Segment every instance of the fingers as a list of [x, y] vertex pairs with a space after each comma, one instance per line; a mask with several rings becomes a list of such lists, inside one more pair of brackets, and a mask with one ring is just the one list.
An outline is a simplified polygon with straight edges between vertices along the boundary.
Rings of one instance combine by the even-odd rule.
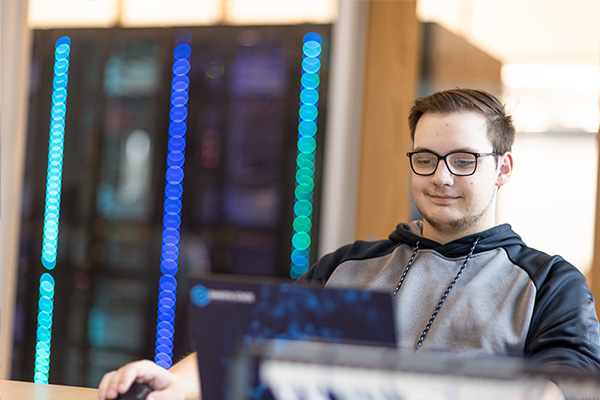
[[98, 390], [98, 399], [100, 400], [111, 399], [115, 398], [118, 394], [116, 386], [118, 379], [117, 377], [116, 379], [117, 371], [113, 371], [104, 375], [99, 385]]
[[98, 389], [98, 400], [113, 399], [120, 394], [127, 392], [131, 385], [136, 381], [149, 383], [154, 387], [157, 381], [161, 381], [160, 376], [158, 380], [156, 375], [159, 375], [162, 369], [150, 361], [146, 360], [142, 360], [128, 364], [116, 370], [105, 374], [100, 383]]

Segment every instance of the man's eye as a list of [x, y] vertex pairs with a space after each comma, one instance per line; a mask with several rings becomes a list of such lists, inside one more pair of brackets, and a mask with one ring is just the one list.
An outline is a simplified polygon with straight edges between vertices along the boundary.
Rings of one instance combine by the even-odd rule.
[[435, 159], [434, 158], [420, 157], [416, 157], [414, 161], [415, 162], [419, 165], [424, 166], [431, 165], [435, 163]]
[[453, 165], [458, 167], [462, 167], [471, 166], [474, 164], [475, 160], [472, 158], [455, 158], [452, 162]]

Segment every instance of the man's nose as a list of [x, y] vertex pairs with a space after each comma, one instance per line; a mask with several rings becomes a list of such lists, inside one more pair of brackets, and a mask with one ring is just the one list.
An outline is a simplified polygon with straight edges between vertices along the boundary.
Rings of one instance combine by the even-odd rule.
[[451, 185], [454, 179], [454, 175], [450, 171], [447, 165], [445, 160], [439, 160], [436, 170], [432, 176], [432, 182], [437, 185]]

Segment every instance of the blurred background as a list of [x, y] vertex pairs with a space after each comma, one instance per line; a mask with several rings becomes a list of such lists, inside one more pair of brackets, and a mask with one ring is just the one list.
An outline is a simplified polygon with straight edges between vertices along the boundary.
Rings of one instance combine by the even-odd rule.
[[[157, 357], [161, 309], [168, 302], [169, 349], [165, 350], [174, 361], [191, 350], [186, 311], [186, 279], [192, 274], [212, 272], [295, 279], [320, 256], [352, 240], [385, 238], [398, 223], [417, 217], [410, 195], [408, 166], [403, 155], [411, 146], [405, 119], [414, 97], [451, 87], [479, 87], [500, 96], [513, 113], [518, 133], [514, 148], [515, 168], [512, 181], [499, 192], [498, 222], [509, 222], [529, 245], [552, 254], [560, 254], [577, 266], [593, 284], [596, 215], [600, 24], [600, 3], [594, 0], [208, 0], [1, 0], [1, 186], [0, 379], [34, 380], [34, 371], [42, 371], [51, 383], [94, 387], [104, 372], [136, 359]], [[59, 179], [59, 222], [48, 226], [48, 215], [56, 211], [49, 202], [50, 179]], [[51, 325], [51, 351], [39, 343], [43, 324]], [[49, 140], [57, 122], [64, 125], [64, 140]], [[57, 73], [57, 61], [68, 50], [67, 74]], [[67, 85], [67, 99], [58, 99], [57, 85]], [[56, 259], [52, 262], [42, 261], [50, 248]], [[42, 245], [51, 236], [57, 240], [53, 246]], [[49, 168], [58, 156], [60, 169]], [[52, 290], [45, 299], [39, 288]]]

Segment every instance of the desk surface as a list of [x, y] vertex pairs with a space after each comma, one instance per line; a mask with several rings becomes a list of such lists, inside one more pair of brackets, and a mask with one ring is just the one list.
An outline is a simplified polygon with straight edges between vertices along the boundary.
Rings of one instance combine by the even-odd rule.
[[0, 380], [0, 400], [97, 400], [97, 389], [54, 385], [37, 384], [29, 382], [24, 382], [5, 380]]

